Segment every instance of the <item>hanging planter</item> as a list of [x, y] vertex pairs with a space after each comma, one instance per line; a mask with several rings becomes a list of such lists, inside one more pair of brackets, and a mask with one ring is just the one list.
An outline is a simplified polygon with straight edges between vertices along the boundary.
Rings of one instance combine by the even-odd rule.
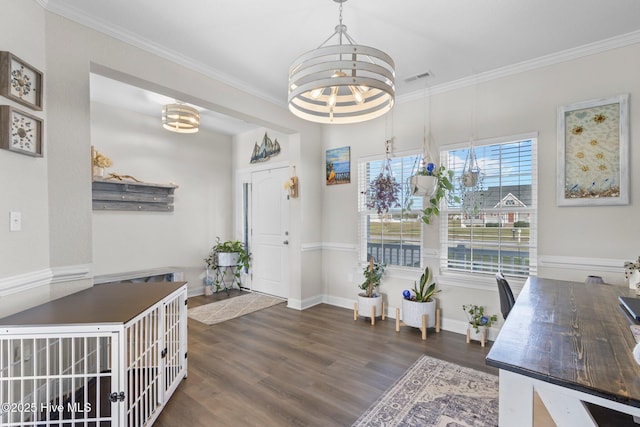
[[473, 144], [472, 142], [463, 169], [462, 182], [465, 187], [474, 187], [478, 184], [478, 180], [480, 176], [480, 169], [478, 165]]
[[390, 141], [386, 141], [386, 157], [379, 175], [369, 184], [368, 192], [370, 197], [365, 206], [369, 209], [374, 209], [380, 215], [387, 213], [392, 208], [401, 206], [399, 199], [399, 194], [402, 186], [396, 181], [392, 173], [391, 168], [389, 154], [390, 156]]
[[430, 197], [435, 193], [438, 179], [434, 174], [435, 167], [434, 163], [429, 163], [424, 167], [420, 168], [415, 175], [411, 176], [409, 180], [412, 195]]

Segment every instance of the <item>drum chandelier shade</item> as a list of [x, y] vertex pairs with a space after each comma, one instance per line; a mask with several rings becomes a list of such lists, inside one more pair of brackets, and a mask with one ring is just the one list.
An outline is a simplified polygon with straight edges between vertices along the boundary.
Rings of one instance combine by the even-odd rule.
[[[342, 24], [342, 3], [347, 0], [333, 0], [340, 3], [339, 25], [335, 26], [335, 32], [318, 48], [302, 55], [294, 61], [289, 70], [289, 92], [288, 101], [290, 112], [303, 119], [320, 123], [358, 123], [381, 116], [393, 108], [395, 93], [395, 65], [391, 57], [380, 50], [367, 46], [357, 45], [347, 33], [347, 27]], [[325, 46], [334, 36], [338, 37], [339, 44]]]
[[198, 110], [192, 107], [182, 104], [175, 104], [169, 104], [164, 106], [162, 112], [162, 124], [165, 129], [175, 132], [182, 133], [198, 133], [200, 116]]

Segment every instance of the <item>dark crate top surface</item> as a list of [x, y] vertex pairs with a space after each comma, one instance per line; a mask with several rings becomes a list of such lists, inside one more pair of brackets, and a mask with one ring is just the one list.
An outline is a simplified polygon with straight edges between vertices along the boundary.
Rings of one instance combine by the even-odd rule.
[[127, 282], [98, 285], [0, 319], [0, 328], [12, 326], [63, 325], [76, 324], [109, 323], [125, 323], [183, 286], [187, 282], [168, 282], [134, 283]]

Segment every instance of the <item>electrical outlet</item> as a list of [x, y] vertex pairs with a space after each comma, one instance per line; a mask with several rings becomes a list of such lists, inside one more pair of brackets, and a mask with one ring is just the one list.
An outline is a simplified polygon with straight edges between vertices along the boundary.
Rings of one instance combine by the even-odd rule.
[[21, 212], [15, 211], [11, 211], [10, 214], [10, 231], [21, 231]]

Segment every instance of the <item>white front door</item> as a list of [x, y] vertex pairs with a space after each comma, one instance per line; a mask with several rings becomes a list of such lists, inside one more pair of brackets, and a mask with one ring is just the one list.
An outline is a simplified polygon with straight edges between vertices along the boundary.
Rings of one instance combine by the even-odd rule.
[[251, 290], [285, 298], [289, 298], [288, 247], [289, 207], [287, 195], [283, 187], [284, 183], [289, 177], [289, 168], [280, 168], [255, 172], [251, 173], [251, 231], [250, 250], [252, 254], [251, 269], [252, 273]]

